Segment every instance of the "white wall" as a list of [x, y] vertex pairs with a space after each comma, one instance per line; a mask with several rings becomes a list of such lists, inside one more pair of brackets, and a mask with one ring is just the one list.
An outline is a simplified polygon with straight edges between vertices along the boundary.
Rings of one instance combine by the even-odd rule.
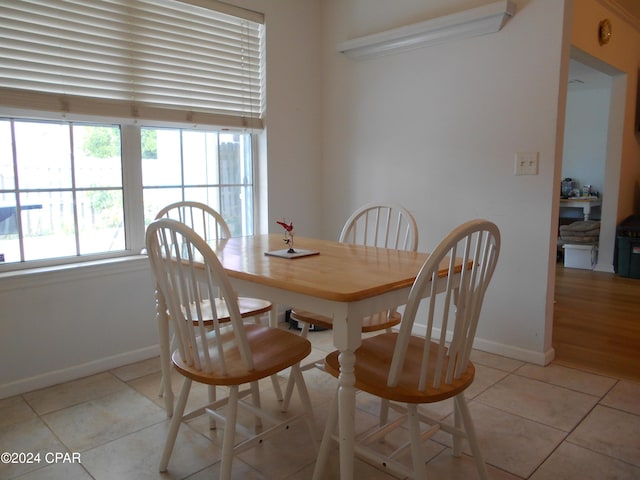
[[[581, 189], [583, 185], [591, 185], [592, 192], [598, 192], [600, 196], [607, 195], [604, 191], [609, 127], [609, 116], [611, 93], [611, 88], [585, 88], [568, 86], [567, 96], [561, 178], [572, 178], [576, 188]], [[566, 219], [583, 220], [583, 214], [581, 209], [560, 207], [560, 216]], [[590, 219], [595, 220], [601, 220], [601, 207], [595, 207], [592, 211]], [[613, 266], [609, 265], [606, 271], [611, 271]], [[610, 201], [617, 202], [614, 197]]]
[[[557, 133], [563, 131], [557, 120], [561, 96], [561, 59], [563, 40], [564, 2], [556, 0], [517, 1], [518, 11], [499, 33], [364, 61], [353, 61], [335, 51], [336, 42], [488, 3], [484, 1], [416, 0], [393, 2], [362, 0], [334, 0], [323, 3], [325, 92], [323, 177], [325, 232], [337, 232], [350, 211], [364, 202], [376, 199], [396, 201], [405, 205], [415, 216], [420, 227], [420, 249], [427, 251], [455, 226], [471, 218], [484, 217], [497, 223], [503, 236], [501, 257], [485, 305], [478, 335], [478, 348], [540, 363], [548, 362], [553, 356], [551, 344], [552, 298], [550, 241], [557, 217], [553, 204], [556, 188]], [[539, 152], [540, 163], [538, 176], [513, 176], [515, 152]]]
[[268, 167], [266, 174], [268, 187], [268, 218], [263, 225], [268, 231], [280, 233], [281, 229], [274, 222], [285, 217], [294, 222], [296, 233], [301, 236], [319, 236], [321, 232], [320, 216], [322, 209], [321, 187], [318, 179], [320, 175], [321, 155], [320, 147], [322, 98], [319, 94], [322, 83], [321, 66], [318, 61], [320, 44], [319, 0], [238, 0], [232, 3], [265, 12], [267, 56], [266, 113], [267, 135], [266, 156]]
[[595, 191], [607, 194], [603, 191], [604, 183], [605, 165], [608, 133], [610, 100], [611, 92], [610, 88], [584, 89], [574, 89], [570, 87], [568, 91], [565, 124], [564, 148], [562, 168], [562, 178], [570, 177], [577, 181], [580, 186], [590, 184]]
[[88, 265], [81, 268], [53, 271], [42, 271], [13, 277], [3, 274], [0, 280], [0, 363], [4, 366], [0, 371], [0, 398], [84, 376], [117, 366], [157, 355], [157, 337], [154, 316], [153, 286], [147, 260], [142, 258], [105, 265]]

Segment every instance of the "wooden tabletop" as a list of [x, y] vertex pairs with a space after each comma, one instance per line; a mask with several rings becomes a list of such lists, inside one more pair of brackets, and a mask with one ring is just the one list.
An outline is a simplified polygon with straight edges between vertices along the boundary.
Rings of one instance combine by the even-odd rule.
[[235, 237], [212, 246], [230, 277], [236, 278], [334, 301], [349, 302], [360, 300], [397, 289], [411, 286], [428, 254], [354, 245], [316, 239], [295, 237], [295, 249], [318, 251], [318, 255], [290, 259], [264, 255], [268, 251], [279, 250], [285, 248], [282, 235], [258, 235], [249, 237]]

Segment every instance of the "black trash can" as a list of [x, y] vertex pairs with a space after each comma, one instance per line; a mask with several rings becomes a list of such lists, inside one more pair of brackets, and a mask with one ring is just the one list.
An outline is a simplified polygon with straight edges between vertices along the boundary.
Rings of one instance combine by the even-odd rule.
[[616, 272], [620, 276], [640, 279], [640, 215], [633, 215], [626, 218], [617, 228], [617, 238], [614, 257], [614, 264]]

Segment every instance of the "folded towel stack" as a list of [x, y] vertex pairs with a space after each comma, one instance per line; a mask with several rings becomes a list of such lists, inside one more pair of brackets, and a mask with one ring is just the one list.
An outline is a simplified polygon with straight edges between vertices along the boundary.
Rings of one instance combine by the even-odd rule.
[[560, 230], [559, 241], [563, 244], [597, 244], [599, 239], [600, 227], [600, 222], [596, 221], [577, 221], [567, 225], [560, 226]]

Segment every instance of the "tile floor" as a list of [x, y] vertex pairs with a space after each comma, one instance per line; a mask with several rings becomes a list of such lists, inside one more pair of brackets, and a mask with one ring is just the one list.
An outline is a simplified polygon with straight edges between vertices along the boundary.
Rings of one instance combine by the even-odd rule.
[[[218, 477], [221, 432], [209, 430], [206, 418], [196, 419], [181, 427], [177, 443], [166, 474], [158, 474], [157, 467], [168, 424], [158, 393], [160, 376], [158, 359], [155, 358], [56, 386], [0, 400], [0, 452], [40, 453], [40, 463], [0, 463], [0, 478], [26, 480], [143, 479], [209, 479]], [[567, 480], [640, 479], [640, 384], [552, 364], [545, 368], [481, 352], [473, 352], [477, 371], [476, 380], [466, 393], [491, 477], [497, 480]], [[315, 458], [303, 424], [234, 459], [234, 479], [311, 479]], [[428, 471], [432, 479], [476, 479], [477, 475], [471, 456], [452, 458], [449, 437], [439, 434], [428, 442]], [[305, 373], [318, 424], [323, 426], [329, 400], [334, 393], [335, 379], [315, 369]], [[366, 428], [374, 423], [376, 402], [366, 394], [358, 393], [357, 428]], [[313, 332], [310, 337], [315, 347], [311, 359], [320, 358], [331, 349], [330, 332]], [[356, 464], [356, 477], [377, 480], [394, 478], [359, 460]], [[263, 402], [279, 411], [268, 381], [263, 384]], [[452, 403], [445, 402], [430, 410], [443, 418], [451, 414]], [[206, 398], [205, 389], [192, 390], [190, 404]], [[337, 478], [337, 463], [334, 455], [328, 467], [328, 478]], [[55, 453], [69, 455], [56, 461]], [[294, 396], [293, 412], [300, 406]], [[180, 381], [176, 374], [174, 386]]]

